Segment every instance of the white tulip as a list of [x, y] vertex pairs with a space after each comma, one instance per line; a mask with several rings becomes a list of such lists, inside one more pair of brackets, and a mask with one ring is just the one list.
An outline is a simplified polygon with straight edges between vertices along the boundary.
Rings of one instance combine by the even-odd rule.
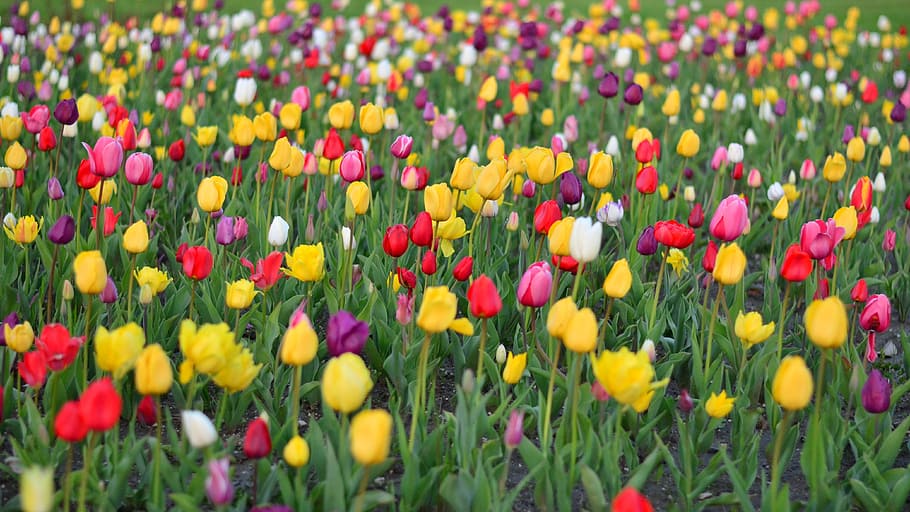
[[350, 251], [356, 248], [356, 241], [357, 240], [353, 239], [352, 233], [350, 228], [344, 225], [341, 230], [341, 234], [343, 249], [346, 251]]
[[809, 94], [810, 98], [813, 103], [820, 103], [824, 98], [824, 93], [820, 86], [815, 85], [811, 87]]
[[886, 182], [883, 172], [878, 172], [875, 177], [872, 186], [873, 191], [877, 192], [882, 193], [886, 191]]
[[696, 198], [696, 194], [694, 186], [689, 185], [684, 188], [684, 197], [685, 201], [689, 202], [693, 202]]
[[758, 141], [755, 133], [752, 128], [748, 128], [744, 136], [744, 141], [745, 145], [750, 146], [756, 145]]
[[743, 146], [737, 143], [729, 143], [727, 150], [727, 157], [729, 161], [734, 164], [742, 162], [744, 157], [744, 153]]
[[102, 56], [99, 52], [95, 51], [90, 54], [89, 61], [89, 69], [90, 73], [95, 74], [99, 74], [102, 70], [104, 65]]
[[204, 448], [211, 445], [217, 441], [217, 432], [212, 422], [203, 412], [196, 410], [185, 410], [181, 413], [183, 429], [191, 446], [198, 449]]
[[769, 186], [767, 193], [767, 197], [769, 201], [773, 203], [777, 203], [780, 199], [780, 198], [784, 196], [784, 192], [783, 188], [781, 184], [776, 182]]
[[580, 217], [575, 220], [569, 242], [570, 255], [580, 263], [586, 263], [595, 260], [601, 248], [602, 234], [602, 225], [598, 222], [593, 222], [590, 217]]
[[498, 202], [494, 200], [486, 200], [483, 204], [481, 212], [482, 216], [488, 218], [494, 217], [498, 214], [499, 206]]
[[7, 76], [7, 81], [11, 83], [17, 83], [20, 77], [20, 67], [14, 64], [7, 67], [7, 71], [6, 78]]
[[871, 127], [867, 135], [866, 140], [867, 144], [871, 146], [878, 146], [881, 142], [881, 135], [877, 127]]
[[652, 363], [656, 360], [656, 350], [654, 342], [648, 337], [643, 344], [640, 350], [648, 355], [649, 359]]
[[239, 106], [244, 107], [249, 106], [253, 101], [255, 97], [257, 89], [257, 85], [254, 79], [250, 77], [251, 78], [239, 78], [236, 83], [234, 93], [234, 100]]
[[287, 242], [290, 225], [280, 216], [275, 216], [273, 219], [268, 232], [268, 243], [274, 247], [279, 247], [284, 245]]
[[14, 229], [17, 223], [17, 219], [13, 213], [9, 212], [3, 217], [3, 225], [7, 228]]
[[873, 206], [871, 211], [870, 218], [870, 223], [875, 224], [879, 223], [880, 219], [880, 213], [878, 207], [874, 206]]
[[506, 348], [503, 344], [499, 344], [497, 348], [496, 353], [495, 359], [497, 363], [501, 365], [505, 363], [507, 359], [507, 352]]
[[903, 70], [898, 70], [894, 72], [892, 80], [895, 87], [899, 89], [903, 88], [907, 82], [907, 72]]
[[62, 132], [63, 137], [72, 138], [76, 137], [78, 134], [78, 127], [77, 123], [74, 123], [70, 125], [64, 125]]
[[618, 140], [615, 135], [611, 135], [605, 148], [604, 152], [610, 155], [614, 158], [618, 158], [620, 155], [620, 148]]

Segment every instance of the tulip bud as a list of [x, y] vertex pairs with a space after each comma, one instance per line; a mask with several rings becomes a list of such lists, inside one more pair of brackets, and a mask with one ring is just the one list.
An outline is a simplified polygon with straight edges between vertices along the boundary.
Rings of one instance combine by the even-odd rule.
[[648, 354], [649, 360], [653, 363], [656, 359], [656, 351], [654, 342], [650, 339], [646, 339], [641, 348], [641, 352], [642, 351]]
[[273, 219], [268, 232], [268, 243], [276, 248], [282, 246], [287, 242], [290, 225], [280, 216], [275, 216]]
[[198, 449], [204, 448], [216, 442], [218, 434], [214, 426], [211, 421], [203, 412], [194, 410], [186, 410], [181, 413], [184, 432], [191, 446]]
[[687, 414], [692, 411], [694, 405], [693, 401], [691, 397], [686, 389], [682, 389], [679, 394], [678, 401], [678, 406], [680, 410], [683, 414]]
[[154, 296], [151, 286], [149, 284], [145, 284], [140, 288], [139, 299], [139, 304], [146, 305], [150, 304]]
[[69, 279], [65, 279], [63, 284], [62, 291], [62, 295], [65, 301], [69, 301], [73, 300], [74, 296], [74, 288], [71, 281]]
[[472, 369], [469, 368], [464, 371], [461, 381], [461, 386], [465, 393], [470, 394], [473, 392], [476, 381], [474, 373]]
[[503, 439], [507, 449], [513, 449], [520, 445], [523, 437], [523, 413], [519, 410], [512, 410]]

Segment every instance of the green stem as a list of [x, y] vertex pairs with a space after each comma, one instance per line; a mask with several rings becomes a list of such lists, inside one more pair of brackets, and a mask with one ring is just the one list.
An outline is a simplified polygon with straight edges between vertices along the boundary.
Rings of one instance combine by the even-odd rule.
[[775, 434], [775, 441], [773, 451], [771, 466], [771, 491], [772, 509], [773, 504], [776, 500], [778, 491], [778, 485], [780, 477], [780, 457], [785, 436], [791, 419], [793, 414], [792, 411], [786, 411], [781, 421]]
[[718, 293], [714, 301], [709, 329], [708, 340], [706, 346], [706, 360], [705, 373], [706, 377], [710, 375], [712, 346], [719, 303], [724, 300], [724, 286], [718, 282]]
[[302, 366], [296, 366], [293, 380], [291, 410], [292, 410], [290, 418], [291, 420], [292, 432], [296, 432], [299, 415], [300, 403], [299, 396], [302, 377]]
[[425, 383], [430, 343], [430, 334], [426, 333], [421, 346], [421, 350], [418, 365], [418, 372], [416, 385], [417, 389], [414, 406], [412, 413], [411, 423], [408, 447], [409, 451], [413, 451], [414, 442], [423, 399], [423, 394], [425, 390]]
[[553, 361], [548, 387], [545, 411], [545, 415], [543, 421], [543, 433], [542, 444], [544, 448], [544, 452], [548, 458], [550, 441], [549, 431], [553, 397], [553, 393], [558, 365], [562, 347], [562, 343], [557, 340], [556, 354]]
[[653, 328], [655, 320], [658, 302], [660, 294], [666, 263], [666, 257], [661, 253], [661, 262], [656, 283], [654, 296], [650, 313], [648, 327]]
[[88, 442], [86, 448], [83, 466], [82, 477], [80, 484], [80, 488], [78, 500], [77, 511], [80, 512], [86, 512], [86, 505], [85, 505], [87, 490], [87, 486], [91, 471], [91, 467], [93, 456], [93, 449], [96, 442], [96, 435], [89, 431], [88, 438]]
[[484, 366], [485, 345], [487, 338], [487, 318], [483, 318], [481, 321], [481, 329], [477, 368], [477, 378], [478, 384], [482, 386], [482, 381]]
[[582, 356], [574, 353], [572, 365], [572, 387], [571, 391], [572, 395], [571, 410], [571, 452], [569, 479], [570, 485], [574, 486], [577, 448], [578, 421], [577, 420], [579, 378], [580, 374], [579, 362]]
[[154, 456], [154, 463], [152, 487], [152, 502], [156, 510], [159, 510], [160, 500], [160, 488], [161, 484], [160, 479], [161, 452], [162, 428], [162, 418], [160, 397], [155, 397], [156, 417], [156, 442]]
[[583, 262], [581, 262], [577, 270], [574, 281], [572, 293], [572, 298], [574, 302], [580, 285], [582, 273], [583, 274], [586, 264]]
[[363, 510], [363, 506], [365, 494], [367, 488], [369, 473], [369, 466], [365, 466], [363, 470], [363, 475], [360, 482], [357, 497], [354, 504], [353, 508], [354, 512], [360, 512]]
[[785, 290], [783, 302], [780, 311], [778, 325], [778, 348], [777, 352], [779, 361], [782, 357], [782, 351], [784, 327], [791, 286], [791, 282], [788, 280]]

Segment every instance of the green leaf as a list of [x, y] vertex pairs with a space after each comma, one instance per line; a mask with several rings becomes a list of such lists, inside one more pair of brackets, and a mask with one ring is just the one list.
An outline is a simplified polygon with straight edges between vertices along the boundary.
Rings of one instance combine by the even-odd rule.
[[589, 467], [585, 463], [580, 466], [581, 481], [587, 497], [587, 504], [593, 512], [606, 511], [607, 507], [606, 496], [602, 485], [596, 473]]
[[892, 431], [885, 437], [874, 459], [876, 465], [881, 472], [892, 467], [899, 453], [910, 425], [910, 416], [908, 416]]

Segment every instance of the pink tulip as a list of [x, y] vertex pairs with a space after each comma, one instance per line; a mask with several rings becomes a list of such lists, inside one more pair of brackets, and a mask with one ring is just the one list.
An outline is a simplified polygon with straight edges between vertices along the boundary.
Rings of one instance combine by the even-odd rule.
[[805, 159], [800, 168], [799, 175], [802, 180], [809, 180], [813, 179], [816, 175], [817, 171], [816, 167], [814, 163], [811, 159]]
[[24, 126], [29, 133], [36, 134], [40, 132], [45, 126], [47, 126], [50, 115], [50, 109], [45, 105], [37, 105], [32, 107], [29, 112], [22, 112], [20, 115]]
[[306, 86], [297, 86], [293, 91], [291, 95], [291, 101], [299, 105], [304, 112], [309, 108], [310, 104], [310, 89]]
[[893, 252], [895, 248], [896, 242], [896, 232], [890, 229], [887, 229], [884, 235], [882, 246], [883, 250], [887, 252]]
[[127, 159], [125, 165], [125, 173], [127, 181], [133, 185], [139, 186], [147, 184], [151, 180], [153, 168], [153, 162], [151, 156], [145, 153], [138, 152], [130, 155]]
[[727, 151], [725, 146], [719, 146], [715, 151], [712, 158], [710, 163], [712, 170], [717, 171], [719, 168], [727, 163]]
[[887, 296], [883, 294], [876, 294], [869, 297], [860, 316], [860, 324], [864, 330], [870, 331], [883, 332], [890, 326], [891, 316], [891, 304]]
[[837, 226], [834, 219], [830, 219], [826, 222], [821, 220], [810, 221], [802, 226], [800, 234], [800, 248], [814, 259], [819, 260], [824, 259], [831, 255], [835, 247], [843, 238], [845, 234], [845, 229]]
[[339, 172], [342, 178], [347, 182], [352, 182], [361, 180], [365, 173], [365, 164], [363, 152], [357, 150], [346, 152], [342, 157]]
[[517, 291], [518, 302], [525, 306], [534, 307], [540, 307], [548, 302], [553, 281], [549, 263], [541, 261], [533, 264], [528, 268], [521, 278]]
[[123, 160], [123, 148], [119, 142], [113, 138], [105, 136], [98, 139], [93, 148], [84, 142], [82, 143], [88, 153], [88, 160], [91, 172], [96, 175], [105, 178], [110, 178], [116, 175]]
[[727, 242], [734, 240], [740, 236], [748, 225], [748, 209], [745, 200], [737, 195], [730, 195], [721, 201], [712, 218], [709, 227], [711, 235], [721, 240]]
[[183, 98], [182, 92], [178, 89], [174, 89], [166, 94], [163, 106], [168, 110], [173, 111], [177, 110], [182, 102]]
[[399, 135], [392, 144], [390, 148], [392, 155], [401, 160], [408, 158], [410, 156], [413, 146], [413, 138], [407, 135]]
[[761, 185], [762, 181], [762, 177], [760, 172], [757, 168], [752, 168], [749, 173], [747, 179], [747, 185], [752, 188], [757, 188]]

